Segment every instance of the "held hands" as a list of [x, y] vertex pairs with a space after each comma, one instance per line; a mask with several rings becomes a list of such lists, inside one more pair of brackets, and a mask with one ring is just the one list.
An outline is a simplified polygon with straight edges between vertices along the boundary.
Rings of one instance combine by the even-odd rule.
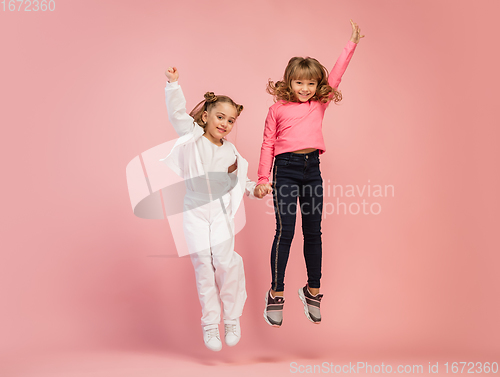
[[260, 199], [272, 192], [272, 185], [269, 183], [265, 184], [257, 184], [254, 190], [254, 196]]
[[358, 25], [351, 20], [350, 20], [352, 28], [352, 32], [350, 41], [357, 44], [360, 40], [361, 38], [365, 37], [365, 35], [361, 35], [360, 28]]
[[179, 76], [179, 75], [178, 71], [176, 67], [168, 67], [166, 71], [165, 70], [165, 75], [166, 75], [169, 82], [174, 82], [178, 80]]

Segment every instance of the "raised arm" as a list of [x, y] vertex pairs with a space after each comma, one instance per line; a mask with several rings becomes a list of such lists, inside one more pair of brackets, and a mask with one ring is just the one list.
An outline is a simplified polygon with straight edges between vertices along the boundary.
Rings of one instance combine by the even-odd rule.
[[350, 20], [352, 28], [352, 34], [350, 40], [344, 48], [341, 54], [330, 73], [328, 80], [330, 86], [337, 89], [341, 81], [341, 79], [351, 59], [358, 42], [365, 35], [361, 35], [360, 29], [358, 25], [351, 20]]
[[165, 95], [169, 121], [173, 126], [179, 136], [182, 136], [192, 131], [195, 125], [193, 119], [186, 111], [186, 101], [178, 81], [179, 74], [177, 69], [169, 67], [165, 73], [168, 79], [165, 89]]
[[259, 165], [258, 170], [258, 184], [265, 184], [269, 183], [269, 177], [271, 173], [272, 165], [274, 157], [274, 150], [276, 139], [276, 121], [274, 112], [272, 108], [270, 108], [265, 122], [265, 126], [263, 138], [263, 142], [261, 148], [261, 152]]

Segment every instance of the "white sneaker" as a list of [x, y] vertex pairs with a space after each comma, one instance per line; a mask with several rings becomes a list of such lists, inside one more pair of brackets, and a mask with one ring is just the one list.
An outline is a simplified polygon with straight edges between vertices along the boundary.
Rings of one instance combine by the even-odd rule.
[[225, 333], [225, 343], [229, 346], [235, 346], [239, 341], [241, 337], [241, 331], [239, 318], [238, 318], [234, 320], [226, 320], [224, 321]]
[[207, 348], [213, 351], [220, 351], [222, 348], [222, 341], [221, 343], [218, 326], [217, 324], [215, 325], [208, 325], [203, 327], [203, 332], [204, 342]]

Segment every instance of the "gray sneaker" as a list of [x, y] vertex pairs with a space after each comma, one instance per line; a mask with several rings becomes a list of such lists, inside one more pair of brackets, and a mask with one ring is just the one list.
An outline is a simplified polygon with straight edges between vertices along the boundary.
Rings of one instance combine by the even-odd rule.
[[283, 319], [283, 314], [284, 298], [280, 296], [276, 296], [275, 298], [271, 298], [270, 290], [266, 293], [265, 302], [266, 304], [264, 312], [264, 318], [268, 324], [274, 327], [278, 328], [281, 326]]
[[312, 323], [316, 324], [320, 324], [321, 322], [320, 304], [323, 294], [320, 293], [314, 296], [309, 292], [307, 285], [299, 290], [298, 293], [301, 300], [304, 306], [304, 311], [306, 316]]

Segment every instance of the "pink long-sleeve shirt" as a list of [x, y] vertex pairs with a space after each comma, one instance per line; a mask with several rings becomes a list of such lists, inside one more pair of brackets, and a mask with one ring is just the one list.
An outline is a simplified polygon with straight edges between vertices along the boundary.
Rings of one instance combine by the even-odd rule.
[[[258, 171], [258, 184], [268, 183], [274, 157], [282, 153], [295, 151], [308, 148], [318, 149], [321, 155], [326, 150], [323, 138], [322, 129], [322, 122], [325, 111], [329, 103], [322, 103], [318, 101], [298, 102], [290, 102], [278, 101], [270, 107], [265, 123], [265, 127]], [[345, 47], [330, 73], [328, 79], [329, 85], [336, 89], [337, 88], [355, 50], [357, 44], [349, 41]]]

